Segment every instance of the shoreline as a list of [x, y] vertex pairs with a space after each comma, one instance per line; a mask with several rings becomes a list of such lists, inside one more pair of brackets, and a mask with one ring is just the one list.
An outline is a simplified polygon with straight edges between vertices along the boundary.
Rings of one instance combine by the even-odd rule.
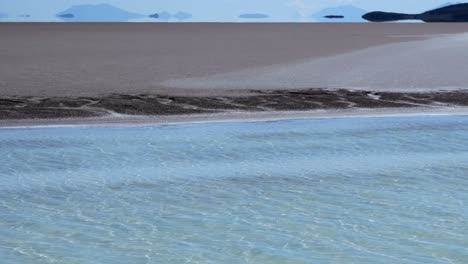
[[316, 110], [304, 111], [280, 111], [258, 112], [233, 112], [202, 114], [193, 114], [162, 116], [144, 116], [114, 115], [86, 118], [43, 119], [0, 120], [0, 129], [14, 129], [47, 128], [82, 127], [125, 127], [158, 126], [209, 123], [253, 122], [267, 122], [287, 120], [318, 119], [366, 118], [404, 117], [417, 116], [468, 116], [468, 107], [413, 107], [411, 108], [380, 108], [376, 109], [368, 108]]
[[171, 96], [159, 94], [114, 94], [98, 97], [43, 97], [21, 96], [0, 97], [0, 121], [24, 119], [45, 119], [92, 118], [115, 116], [158, 116], [165, 119], [175, 116], [199, 114], [219, 114], [237, 112], [264, 112], [305, 111], [351, 111], [359, 109], [404, 108], [426, 107], [430, 108], [445, 107], [468, 107], [468, 90], [428, 92], [424, 93], [408, 92], [378, 92], [361, 90], [341, 89], [335, 90], [321, 89], [294, 90], [246, 90], [244, 95], [204, 96], [197, 95], [187, 96]]
[[89, 126], [161, 125], [186, 123], [240, 121], [240, 122], [294, 119], [360, 117], [374, 117], [411, 115], [456, 114], [468, 115], [468, 90], [430, 92], [428, 93], [378, 92], [343, 89], [338, 90], [316, 89], [307, 90], [251, 90], [240, 96], [219, 96], [215, 97], [197, 96], [186, 97], [182, 96], [170, 96], [154, 94], [116, 94], [100, 97], [0, 97], [0, 127]]
[[[17, 25], [0, 25], [0, 31], [9, 37], [0, 46], [4, 48], [0, 55], [8, 58], [0, 71], [0, 127], [28, 126], [165, 124], [191, 122], [257, 121], [302, 118], [330, 118], [372, 116], [468, 113], [468, 79], [464, 71], [465, 48], [468, 41], [468, 25], [426, 24], [302, 24], [243, 24], [239, 25], [209, 24], [153, 24], [149, 25], [109, 24], [57, 24], [37, 25], [28, 23]], [[38, 42], [32, 49], [28, 41], [32, 37]], [[120, 41], [128, 36], [135, 40], [131, 43]]]

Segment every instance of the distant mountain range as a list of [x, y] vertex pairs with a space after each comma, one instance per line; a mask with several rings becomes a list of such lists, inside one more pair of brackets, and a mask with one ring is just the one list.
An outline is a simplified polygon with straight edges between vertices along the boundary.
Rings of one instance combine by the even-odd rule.
[[[183, 21], [190, 20], [193, 16], [192, 14], [185, 12], [170, 13], [166, 11], [145, 15], [137, 13], [133, 13], [108, 4], [99, 4], [97, 5], [75, 5], [57, 14], [57, 17], [66, 22], [123, 22], [131, 20], [149, 18], [159, 21], [169, 21], [173, 20], [178, 21]], [[345, 5], [336, 7], [324, 9], [311, 16], [315, 21], [324, 22], [366, 22], [360, 17], [367, 12], [366, 11], [351, 5]], [[267, 14], [261, 13], [244, 13], [237, 16], [242, 19], [255, 20], [265, 19], [271, 17]], [[329, 19], [324, 16], [336, 15], [344, 17], [340, 19]]]
[[[282, 11], [254, 12], [236, 13], [237, 8], [227, 9], [224, 8], [223, 14], [215, 12], [217, 7], [214, 2], [213, 11], [209, 10], [198, 10], [197, 14], [180, 11], [148, 10], [149, 13], [131, 12], [109, 4], [104, 3], [102, 4], [91, 4], [75, 5], [55, 14], [60, 21], [67, 22], [149, 22], [175, 22], [180, 21], [195, 22], [207, 22], [211, 21], [226, 22], [246, 21], [271, 22], [305, 22], [309, 21], [318, 22], [367, 22], [361, 18], [368, 11], [352, 5], [343, 5], [324, 9], [316, 13], [312, 14], [304, 9], [301, 12], [300, 6], [290, 5]], [[49, 21], [38, 13], [28, 11], [24, 13], [8, 13], [3, 10], [0, 14], [0, 21]], [[455, 1], [445, 3], [441, 5], [434, 7], [434, 9], [455, 4], [467, 2], [467, 1]], [[158, 4], [151, 8], [157, 8]]]
[[57, 14], [59, 18], [66, 22], [124, 22], [132, 19], [136, 19], [141, 18], [146, 16], [136, 13], [132, 13], [108, 4], [99, 4], [97, 5], [76, 5], [69, 8]]
[[0, 12], [0, 21], [5, 21], [11, 17], [14, 17], [22, 19], [22, 20], [19, 21], [28, 21], [28, 19], [32, 16], [29, 14], [21, 14], [10, 16], [8, 14]]
[[65, 22], [125, 22], [127, 21], [148, 18], [163, 21], [175, 20], [182, 21], [192, 18], [192, 14], [181, 11], [173, 14], [166, 12], [154, 13], [149, 15], [145, 15], [137, 13], [133, 13], [108, 4], [100, 4], [96, 5], [75, 5], [57, 14], [58, 18]]
[[[366, 22], [362, 17], [367, 11], [357, 7], [350, 5], [345, 5], [329, 8], [324, 9], [312, 15], [311, 18], [319, 22]], [[338, 17], [343, 15], [343, 18], [337, 18], [333, 19], [333, 17]], [[332, 17], [332, 19], [325, 17], [327, 16]]]
[[192, 18], [192, 14], [185, 12], [180, 11], [176, 13], [172, 14], [168, 12], [164, 11], [162, 12], [153, 14], [148, 17], [165, 21], [174, 20], [182, 21], [187, 20]]
[[374, 11], [366, 14], [362, 17], [365, 19], [372, 22], [389, 22], [409, 20], [418, 20], [429, 23], [453, 23], [468, 22], [468, 2], [459, 4], [444, 6], [434, 9], [429, 10], [425, 12], [417, 14], [400, 13], [380, 11]]

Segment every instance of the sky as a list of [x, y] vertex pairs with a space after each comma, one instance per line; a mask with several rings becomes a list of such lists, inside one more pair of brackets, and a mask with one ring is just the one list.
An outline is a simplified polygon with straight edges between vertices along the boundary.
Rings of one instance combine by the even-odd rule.
[[[412, 13], [419, 13], [446, 3], [451, 0], [0, 0], [0, 21], [61, 21], [55, 15], [75, 5], [96, 4], [106, 3], [133, 13], [147, 15], [165, 11], [171, 13], [182, 11], [192, 14], [190, 21], [225, 22], [243, 22], [242, 14], [265, 14], [268, 18], [261, 20], [267, 22], [298, 22], [315, 21], [312, 15], [326, 8], [349, 5], [368, 11], [390, 11]], [[150, 17], [134, 21], [150, 21]]]

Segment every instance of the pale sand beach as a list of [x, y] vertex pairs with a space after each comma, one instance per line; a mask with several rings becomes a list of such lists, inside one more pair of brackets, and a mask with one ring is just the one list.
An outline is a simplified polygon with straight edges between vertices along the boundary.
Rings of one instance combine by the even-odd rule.
[[351, 112], [356, 109], [392, 108], [392, 112], [405, 108], [468, 107], [468, 66], [467, 62], [468, 24], [389, 23], [385, 24], [249, 24], [203, 23], [186, 24], [146, 23], [141, 24], [111, 23], [98, 24], [86, 23], [37, 23], [0, 23], [0, 33], [3, 37], [0, 46], [0, 119], [10, 122], [17, 119], [47, 118], [92, 118], [115, 115], [142, 116], [181, 116], [193, 114], [225, 114], [231, 112], [263, 112], [336, 110]]

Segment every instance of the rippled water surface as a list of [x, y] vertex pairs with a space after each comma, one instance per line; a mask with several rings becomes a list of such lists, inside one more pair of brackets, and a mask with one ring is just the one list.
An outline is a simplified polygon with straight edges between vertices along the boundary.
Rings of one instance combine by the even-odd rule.
[[456, 116], [434, 117], [400, 117], [306, 120], [248, 123], [199, 124], [143, 127], [0, 129], [0, 262], [5, 263], [242, 263], [468, 263], [468, 117]]

